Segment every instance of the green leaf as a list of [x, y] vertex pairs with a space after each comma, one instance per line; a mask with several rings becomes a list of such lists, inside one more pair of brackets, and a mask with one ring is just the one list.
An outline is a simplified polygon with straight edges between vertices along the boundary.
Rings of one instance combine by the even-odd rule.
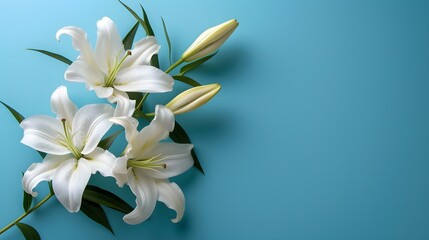
[[121, 212], [124, 213], [128, 213], [132, 211], [133, 209], [130, 205], [120, 198], [114, 194], [110, 192], [95, 186], [89, 185], [85, 188], [85, 190], [83, 195], [83, 199], [92, 202], [108, 207]]
[[45, 50], [35, 49], [26, 49], [29, 50], [39, 52], [46, 55], [58, 60], [66, 64], [71, 65], [72, 63], [72, 61], [65, 57], [61, 55], [51, 52]]
[[[5, 103], [1, 101], [0, 102], [1, 104], [6, 107], [17, 121], [19, 123], [20, 123], [26, 118], [22, 116], [24, 115], [22, 115], [17, 111]], [[46, 155], [47, 154], [39, 151], [37, 151], [42, 158], [44, 158]]]
[[137, 31], [138, 29], [139, 23], [138, 20], [135, 24], [127, 34], [124, 38], [122, 42], [123, 42], [124, 48], [126, 50], [132, 49], [131, 48]]
[[117, 136], [121, 134], [123, 130], [118, 130], [109, 136], [105, 138], [99, 142], [98, 147], [99, 147], [105, 150], [109, 149], [113, 143]]
[[176, 75], [172, 77], [174, 78], [173, 79], [180, 81], [194, 87], [201, 86], [201, 84], [191, 78], [186, 76]]
[[25, 212], [29, 212], [28, 211], [30, 208], [32, 204], [33, 199], [32, 195], [27, 193], [24, 190], [23, 195], [23, 208]]
[[[185, 130], [181, 127], [177, 121], [176, 120], [174, 130], [170, 133], [169, 137], [175, 142], [178, 143], [182, 143], [189, 144], [192, 142], [191, 141]], [[191, 153], [194, 161], [194, 165], [203, 175], [204, 173], [204, 171], [196, 154], [193, 148], [191, 151]]]
[[142, 5], [140, 4], [141, 9], [142, 9], [144, 20], [145, 24], [146, 22], [147, 30], [147, 35], [150, 36], [155, 36], [154, 32], [152, 28], [147, 15]]
[[107, 229], [114, 235], [114, 233], [112, 228], [108, 220], [107, 216], [105, 212], [99, 204], [83, 199], [82, 198], [82, 202], [80, 210], [87, 216], [94, 221], [99, 224], [103, 226]]
[[163, 18], [161, 16], [163, 26], [164, 32], [168, 46], [169, 54], [169, 62], [171, 66], [172, 64], [172, 47], [168, 32], [166, 26], [166, 25]]
[[147, 35], [149, 35], [149, 31], [148, 26], [147, 26], [145, 21], [139, 16], [138, 15], [137, 13], [125, 4], [122, 1], [118, 0], [136, 19], [144, 29]]
[[218, 53], [218, 51], [214, 53], [205, 57], [190, 63], [184, 66], [180, 69], [180, 75], [182, 75], [189, 71], [194, 69], [201, 65], [202, 64], [210, 59]]
[[18, 122], [19, 123], [20, 123], [26, 118], [14, 109], [5, 103], [1, 101], [0, 102], [1, 104], [6, 107]]
[[38, 232], [31, 226], [27, 224], [18, 222], [18, 223], [14, 224], [19, 228], [26, 240], [41, 240], [41, 238]]
[[158, 55], [159, 54], [154, 54], [151, 59], [151, 64], [153, 67], [160, 68], [159, 60]]

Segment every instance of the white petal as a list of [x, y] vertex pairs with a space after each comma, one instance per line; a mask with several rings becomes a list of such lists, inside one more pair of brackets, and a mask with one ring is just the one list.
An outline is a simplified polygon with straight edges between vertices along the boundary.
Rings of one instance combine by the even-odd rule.
[[76, 82], [84, 82], [91, 87], [91, 89], [97, 86], [103, 85], [106, 74], [102, 72], [99, 68], [97, 64], [89, 62], [81, 56], [79, 56], [76, 61], [71, 64], [66, 71], [64, 76], [66, 80]]
[[158, 53], [160, 48], [160, 46], [157, 42], [155, 37], [151, 36], [149, 36], [139, 41], [134, 44], [134, 48], [131, 50], [132, 54], [132, 55], [127, 58], [123, 64], [123, 68], [125, 68], [138, 65], [150, 65], [151, 59], [153, 55]]
[[117, 185], [121, 187], [127, 182], [127, 163], [128, 159], [127, 155], [120, 157], [115, 160], [113, 166], [112, 171], [114, 176], [116, 180]]
[[103, 17], [101, 20], [97, 21], [97, 38], [96, 47], [95, 51], [97, 60], [104, 72], [107, 73], [109, 68], [115, 65], [116, 61], [120, 61], [125, 53], [121, 39], [115, 24], [111, 19], [107, 17]]
[[112, 96], [114, 89], [111, 87], [95, 86], [97, 87], [94, 87], [95, 92], [97, 96], [97, 97], [102, 98], [107, 98], [111, 96]]
[[108, 151], [98, 147], [94, 149], [94, 151], [89, 154], [85, 155], [84, 158], [87, 159], [90, 164], [92, 168], [92, 174], [95, 174], [97, 171], [101, 173], [101, 175], [105, 177], [112, 176], [113, 176], [112, 170], [114, 162], [115, 162], [116, 158], [113, 154]]
[[182, 191], [177, 184], [173, 182], [171, 183], [167, 181], [159, 181], [158, 180], [157, 185], [159, 191], [158, 200], [164, 203], [169, 208], [176, 211], [176, 218], [171, 220], [173, 221], [172, 222], [176, 223], [180, 221], [182, 219], [185, 209], [185, 200], [184, 195]]
[[60, 120], [47, 116], [40, 115], [38, 116], [32, 116], [22, 121], [20, 125], [24, 131], [24, 135], [21, 141], [22, 143], [35, 149], [44, 152], [57, 155], [65, 155], [71, 152], [58, 141], [64, 139], [64, 136], [61, 134], [64, 133], [62, 124]]
[[114, 117], [131, 116], [133, 115], [135, 108], [136, 102], [135, 100], [131, 100], [127, 98], [120, 96], [118, 96], [116, 100], [117, 100], [117, 105], [114, 112]]
[[139, 156], [141, 152], [144, 152], [160, 141], [167, 138], [169, 136], [169, 132], [173, 131], [174, 127], [174, 115], [171, 110], [161, 105], [157, 105], [155, 109], [155, 117], [149, 125], [144, 128], [134, 137], [129, 142], [132, 147], [131, 153], [135, 156]]
[[158, 196], [158, 190], [153, 179], [145, 175], [140, 169], [136, 169], [130, 168], [127, 175], [128, 177], [128, 183], [132, 191], [136, 197], [136, 207], [133, 211], [128, 214], [124, 216], [123, 220], [129, 224], [138, 224], [144, 221], [149, 218], [153, 211], [155, 207]]
[[110, 119], [111, 122], [115, 124], [123, 126], [125, 130], [125, 135], [127, 142], [133, 141], [130, 139], [133, 139], [138, 133], [137, 128], [138, 124], [138, 120], [132, 117], [129, 117], [125, 116], [123, 117], [115, 117]]
[[110, 105], [104, 104], [90, 104], [92, 105], [87, 105], [78, 110], [75, 116], [72, 126], [74, 136], [73, 140], [75, 145], [79, 148], [83, 147], [82, 154], [88, 154], [92, 152], [97, 146], [99, 142], [104, 135], [110, 128], [112, 124], [109, 120], [113, 115], [114, 110]]
[[121, 97], [129, 99], [129, 97], [127, 93], [116, 89], [114, 89], [112, 94], [107, 100], [111, 103], [115, 103], [117, 102], [117, 98]]
[[167, 92], [172, 90], [174, 81], [172, 77], [157, 68], [151, 66], [143, 65], [139, 65], [134, 67], [130, 67], [122, 70], [117, 74], [116, 79], [114, 83], [114, 87], [119, 90], [123, 91], [134, 92], [159, 93]]
[[76, 50], [81, 52], [81, 56], [87, 61], [93, 61], [94, 55], [94, 53], [91, 48], [88, 40], [87, 39], [87, 35], [85, 31], [83, 29], [76, 27], [68, 26], [70, 27], [64, 27], [57, 31], [56, 36], [57, 40], [59, 41], [61, 35], [65, 34], [69, 35], [72, 39], [72, 44], [73, 46]]
[[54, 92], [51, 97], [51, 108], [53, 112], [57, 114], [57, 118], [61, 120], [62, 119], [66, 119], [66, 125], [70, 127], [74, 117], [77, 111], [77, 107], [76, 106], [69, 98], [67, 92], [67, 88], [64, 86], [59, 86]]
[[58, 167], [53, 179], [53, 187], [56, 197], [69, 212], [75, 212], [79, 211], [81, 205], [82, 197], [85, 188], [90, 178], [91, 174], [91, 166], [86, 159], [81, 158], [80, 160], [72, 159], [65, 161], [60, 165]]
[[117, 105], [115, 109], [114, 116], [114, 117], [110, 119], [110, 121], [116, 124], [118, 124], [124, 127], [126, 134], [126, 138], [129, 143], [130, 140], [132, 135], [137, 133], [137, 129], [138, 123], [137, 119], [133, 118], [132, 116], [134, 112], [135, 108], [135, 100], [131, 100], [127, 98], [121, 96], [116, 99], [117, 101]]
[[191, 155], [192, 144], [163, 143], [160, 143], [155, 145], [149, 150], [142, 155], [142, 158], [148, 158], [156, 156], [161, 159], [160, 163], [164, 163], [167, 167], [164, 169], [157, 169], [157, 171], [149, 169], [145, 169], [146, 173], [152, 177], [160, 179], [164, 179], [176, 176], [184, 172], [190, 168], [193, 164], [193, 159]]
[[24, 174], [22, 179], [22, 183], [24, 191], [30, 194], [34, 197], [37, 197], [37, 192], [33, 192], [33, 189], [42, 181], [48, 181], [52, 180], [55, 173], [57, 167], [63, 162], [73, 157], [72, 155], [68, 155], [60, 156], [48, 154], [41, 163], [33, 163], [27, 170]]

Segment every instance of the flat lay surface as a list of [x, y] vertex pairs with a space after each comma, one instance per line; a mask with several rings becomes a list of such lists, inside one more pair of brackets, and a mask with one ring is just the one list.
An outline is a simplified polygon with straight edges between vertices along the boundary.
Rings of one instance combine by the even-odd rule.
[[[173, 179], [182, 189], [186, 198], [186, 208], [183, 220], [175, 225], [170, 220], [176, 214], [159, 202], [150, 220], [138, 225], [129, 225], [122, 221], [123, 214], [106, 208], [115, 236], [80, 213], [71, 214], [54, 198], [22, 222], [35, 226], [44, 240], [59, 239], [112, 239], [339, 239], [429, 239], [429, 207], [429, 46], [429, 2], [397, 0], [361, 1], [318, 0], [258, 1], [195, 0], [173, 1], [129, 1], [124, 2], [139, 11], [139, 2], [145, 7], [160, 44], [161, 69], [168, 69], [168, 50], [162, 27], [161, 16], [165, 20], [173, 46], [173, 59], [177, 60], [197, 36], [207, 28], [234, 18], [241, 24], [215, 57], [190, 75], [203, 84], [220, 83], [222, 88], [212, 101], [197, 110], [176, 117], [190, 136], [206, 173], [202, 175], [194, 168]], [[94, 92], [87, 92], [84, 85], [65, 81], [64, 75], [67, 65], [27, 49], [36, 48], [59, 53], [74, 60], [78, 54], [71, 46], [71, 39], [65, 36], [57, 43], [55, 33], [64, 26], [78, 26], [86, 30], [92, 43], [96, 42], [96, 21], [107, 15], [114, 20], [123, 37], [136, 21], [118, 1], [46, 1], [5, 1], [0, 4], [0, 66], [1, 76], [0, 99], [26, 116], [41, 114], [55, 116], [50, 110], [50, 95], [60, 85], [67, 86], [70, 98], [79, 106], [104, 100], [97, 98]], [[7, 110], [0, 108], [0, 150], [2, 154], [0, 172], [0, 228], [22, 214], [22, 194], [21, 177], [30, 164], [41, 160], [34, 150], [20, 143], [22, 130]], [[113, 178], [100, 184], [101, 175], [94, 175], [90, 182], [117, 193], [134, 207], [134, 197], [128, 187], [117, 188]], [[15, 227], [2, 235], [0, 239], [24, 239]], [[47, 193], [47, 184], [40, 184], [38, 201]], [[136, 38], [145, 37], [141, 28]], [[184, 89], [185, 85], [177, 83], [176, 89]], [[119, 151], [120, 139], [113, 148]]]

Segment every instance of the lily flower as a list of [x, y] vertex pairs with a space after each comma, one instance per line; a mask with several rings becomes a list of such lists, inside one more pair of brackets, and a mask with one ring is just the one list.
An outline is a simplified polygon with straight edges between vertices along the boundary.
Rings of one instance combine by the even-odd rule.
[[176, 176], [184, 172], [194, 164], [191, 155], [192, 144], [180, 144], [160, 141], [166, 139], [174, 128], [174, 116], [170, 109], [157, 104], [154, 118], [151, 123], [139, 132], [137, 129], [137, 122], [124, 119], [112, 118], [111, 121], [124, 126], [128, 143], [123, 156], [116, 159], [113, 169], [113, 173], [120, 187], [127, 183], [136, 197], [136, 208], [128, 214], [124, 216], [123, 220], [129, 224], [138, 224], [148, 219], [154, 210], [157, 200], [165, 203], [167, 207], [176, 211], [176, 218], [171, 220], [176, 223], [180, 221], [183, 217], [185, 206], [185, 200], [183, 192], [176, 183], [169, 181], [169, 178]]
[[114, 116], [114, 108], [108, 104], [93, 104], [84, 106], [78, 110], [76, 106], [69, 98], [65, 86], [61, 86], [54, 91], [51, 97], [51, 107], [57, 118], [41, 115], [32, 116], [22, 121], [21, 126], [25, 132], [21, 142], [26, 145], [47, 154], [42, 163], [33, 163], [24, 174], [22, 184], [25, 192], [37, 196], [33, 189], [42, 181], [52, 181], [54, 191], [57, 198], [68, 211], [73, 212], [79, 211], [84, 190], [92, 174], [99, 172], [104, 176], [112, 176], [112, 167], [116, 157], [110, 152], [97, 147], [100, 140], [113, 124], [108, 120]]
[[71, 36], [73, 47], [81, 53], [65, 72], [65, 79], [70, 81], [79, 82], [85, 82], [88, 90], [94, 90], [97, 96], [101, 98], [108, 98], [109, 101], [116, 102], [115, 98], [119, 95], [128, 97], [125, 92], [135, 92], [158, 93], [171, 91], [174, 81], [172, 77], [159, 69], [150, 65], [150, 61], [153, 55], [158, 53], [160, 48], [154, 36], [149, 36], [139, 41], [134, 44], [134, 49], [125, 51], [122, 41], [115, 24], [109, 17], [104, 17], [97, 22], [97, 39], [95, 50], [92, 49], [88, 40], [86, 32], [81, 28], [70, 26], [62, 28], [56, 33], [57, 41], [63, 33]]

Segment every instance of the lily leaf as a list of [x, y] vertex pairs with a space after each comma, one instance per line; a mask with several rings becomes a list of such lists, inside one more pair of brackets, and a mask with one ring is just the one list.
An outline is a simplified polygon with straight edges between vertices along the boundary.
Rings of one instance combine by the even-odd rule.
[[18, 223], [14, 224], [19, 228], [26, 240], [41, 240], [41, 238], [38, 232], [31, 226], [27, 224], [18, 222]]
[[182, 75], [189, 71], [194, 69], [196, 68], [213, 57], [218, 53], [218, 51], [210, 55], [195, 61], [188, 64], [184, 66], [180, 69], [180, 75]]
[[147, 26], [145, 21], [133, 10], [125, 4], [122, 1], [118, 0], [136, 19], [144, 29], [147, 34], [148, 35], [149, 35], [149, 31], [148, 26]]
[[[1, 101], [0, 102], [1, 104], [7, 108], [17, 121], [19, 123], [21, 123], [25, 118], [24, 116], [14, 109], [5, 103]], [[47, 154], [39, 151], [37, 151], [42, 158], [44, 158], [46, 155]]]
[[14, 109], [5, 103], [1, 101], [0, 102], [0, 103], [6, 107], [18, 122], [19, 123], [20, 123], [26, 118]]
[[72, 63], [73, 62], [69, 59], [59, 54], [58, 54], [44, 50], [36, 49], [26, 49], [29, 50], [39, 52], [46, 55], [58, 60], [68, 65], [71, 65]]
[[169, 54], [169, 62], [171, 66], [172, 64], [172, 47], [168, 32], [166, 26], [164, 19], [161, 16], [163, 26], [164, 32], [168, 46]]
[[147, 30], [147, 35], [150, 36], [155, 36], [154, 32], [152, 28], [146, 13], [142, 5], [140, 4], [141, 9], [142, 9], [144, 20], [145, 24], [146, 22]]
[[[174, 130], [171, 132], [169, 136], [174, 142], [179, 143], [191, 143], [191, 141], [185, 130], [181, 127], [179, 123], [176, 120]], [[191, 152], [194, 162], [194, 166], [203, 174], [205, 174], [200, 162], [193, 148], [191, 151]]]
[[83, 199], [92, 202], [108, 207], [121, 212], [124, 213], [128, 213], [132, 211], [133, 209], [130, 205], [120, 198], [114, 194], [110, 192], [95, 186], [89, 185], [85, 188], [85, 190], [83, 195]]
[[139, 23], [138, 20], [135, 24], [127, 34], [124, 38], [122, 42], [123, 42], [124, 48], [126, 50], [132, 49], [131, 48], [137, 31], [138, 29]]
[[176, 75], [172, 77], [174, 78], [173, 79], [180, 81], [194, 87], [201, 86], [201, 84], [191, 78], [186, 76]]
[[23, 195], [23, 208], [25, 212], [29, 212], [28, 211], [30, 208], [32, 204], [33, 199], [32, 195], [27, 193], [24, 190]]
[[107, 229], [114, 235], [114, 233], [112, 228], [108, 220], [107, 216], [105, 212], [99, 204], [83, 199], [82, 200], [81, 208], [80, 210], [87, 216], [94, 221], [101, 225]]
[[105, 138], [99, 142], [98, 147], [99, 147], [105, 150], [109, 149], [113, 143], [117, 136], [121, 134], [123, 130], [118, 130], [109, 136]]

